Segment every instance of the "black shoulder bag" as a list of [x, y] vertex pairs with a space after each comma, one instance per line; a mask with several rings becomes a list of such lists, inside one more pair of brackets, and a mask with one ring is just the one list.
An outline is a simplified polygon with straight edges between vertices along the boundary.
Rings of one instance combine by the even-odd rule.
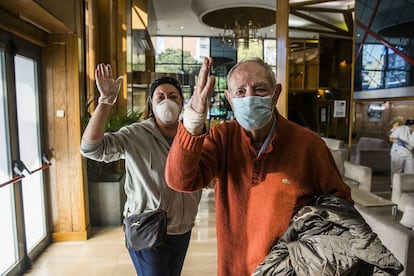
[[150, 212], [146, 212], [139, 214], [134, 214], [129, 216], [124, 219], [124, 228], [126, 244], [126, 247], [135, 251], [156, 247], [160, 245], [165, 241], [167, 234], [167, 215], [165, 211], [160, 208]]

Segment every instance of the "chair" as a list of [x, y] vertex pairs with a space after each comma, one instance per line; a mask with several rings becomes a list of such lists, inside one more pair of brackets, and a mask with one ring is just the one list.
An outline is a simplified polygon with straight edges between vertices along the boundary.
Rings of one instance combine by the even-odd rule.
[[342, 152], [339, 150], [331, 150], [334, 159], [339, 171], [341, 174], [345, 183], [349, 185], [358, 186], [358, 188], [371, 192], [372, 182], [372, 169], [366, 166], [358, 165], [345, 160], [343, 160]]
[[392, 184], [391, 201], [397, 205], [400, 211], [404, 211], [407, 202], [413, 200], [414, 196], [414, 173], [394, 173], [392, 180]]
[[350, 161], [355, 164], [366, 166], [370, 167], [374, 173], [384, 173], [388, 175], [390, 170], [390, 143], [383, 139], [368, 137], [360, 137], [356, 145], [352, 145], [351, 150], [351, 157]]
[[321, 137], [322, 139], [330, 149], [339, 149], [344, 148], [344, 141], [337, 139], [329, 138], [325, 137]]
[[333, 138], [321, 137], [322, 139], [330, 150], [334, 150], [339, 151], [342, 153], [342, 159], [344, 160], [348, 160], [348, 155], [349, 151], [347, 146], [346, 145], [343, 140], [335, 139]]
[[350, 179], [358, 182], [358, 188], [370, 192], [372, 191], [372, 170], [370, 167], [361, 165], [354, 164], [348, 161], [344, 161], [344, 180], [347, 184], [347, 179]]

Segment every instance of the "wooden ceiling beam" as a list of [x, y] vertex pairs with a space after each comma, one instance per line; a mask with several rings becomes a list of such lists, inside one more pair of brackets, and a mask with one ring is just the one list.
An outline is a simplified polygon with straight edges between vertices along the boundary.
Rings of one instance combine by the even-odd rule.
[[340, 33], [323, 29], [314, 28], [308, 27], [289, 27], [289, 29], [294, 30], [302, 31], [307, 32], [323, 34], [327, 34], [328, 35], [342, 37], [348, 39], [348, 38], [351, 39], [353, 38], [352, 33], [346, 33], [348, 32], [342, 33]]
[[292, 3], [289, 6], [290, 8], [303, 7], [310, 5], [320, 4], [322, 3], [331, 2], [334, 0], [313, 0], [311, 1], [307, 1]]
[[303, 19], [321, 26], [332, 30], [339, 34], [346, 35], [348, 35], [349, 32], [338, 27], [334, 25], [328, 23], [324, 21], [305, 14], [297, 11], [293, 9], [291, 9], [290, 12], [292, 14]]
[[329, 8], [313, 7], [309, 7], [306, 6], [302, 7], [290, 7], [296, 10], [305, 11], [315, 12], [330, 13], [336, 13], [353, 12], [354, 10], [354, 8], [348, 9], [337, 9]]

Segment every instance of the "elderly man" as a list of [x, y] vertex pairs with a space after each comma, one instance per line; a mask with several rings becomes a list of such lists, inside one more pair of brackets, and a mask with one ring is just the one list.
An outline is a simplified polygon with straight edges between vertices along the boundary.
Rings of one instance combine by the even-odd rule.
[[301, 207], [310, 203], [316, 195], [331, 194], [347, 199], [352, 202], [349, 187], [343, 182], [330, 152], [323, 141], [314, 133], [287, 120], [278, 113], [275, 105], [281, 91], [281, 85], [276, 83], [274, 74], [270, 67], [260, 59], [252, 59], [241, 61], [230, 70], [227, 77], [228, 89], [224, 93], [234, 112], [237, 121], [228, 122], [211, 129], [209, 133], [204, 133], [204, 123], [206, 118], [207, 108], [215, 82], [214, 76], [209, 76], [212, 59], [205, 59], [199, 74], [198, 83], [189, 105], [184, 112], [183, 121], [180, 125], [167, 159], [166, 172], [167, 185], [179, 191], [197, 191], [207, 186], [213, 178], [217, 179], [215, 190], [218, 251], [218, 276], [250, 275], [269, 252], [272, 245], [286, 230], [292, 217]]

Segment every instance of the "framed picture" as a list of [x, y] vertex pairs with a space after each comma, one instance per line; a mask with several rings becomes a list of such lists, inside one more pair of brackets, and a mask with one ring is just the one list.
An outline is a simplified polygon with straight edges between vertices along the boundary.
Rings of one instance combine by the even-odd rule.
[[336, 118], [345, 118], [346, 116], [346, 100], [335, 100], [334, 103], [334, 108], [333, 117]]
[[385, 106], [381, 103], [374, 103], [368, 105], [367, 112], [368, 120], [371, 121], [382, 121], [383, 117], [383, 111], [385, 110]]
[[329, 106], [319, 106], [318, 111], [318, 122], [321, 123], [328, 123], [329, 117]]

